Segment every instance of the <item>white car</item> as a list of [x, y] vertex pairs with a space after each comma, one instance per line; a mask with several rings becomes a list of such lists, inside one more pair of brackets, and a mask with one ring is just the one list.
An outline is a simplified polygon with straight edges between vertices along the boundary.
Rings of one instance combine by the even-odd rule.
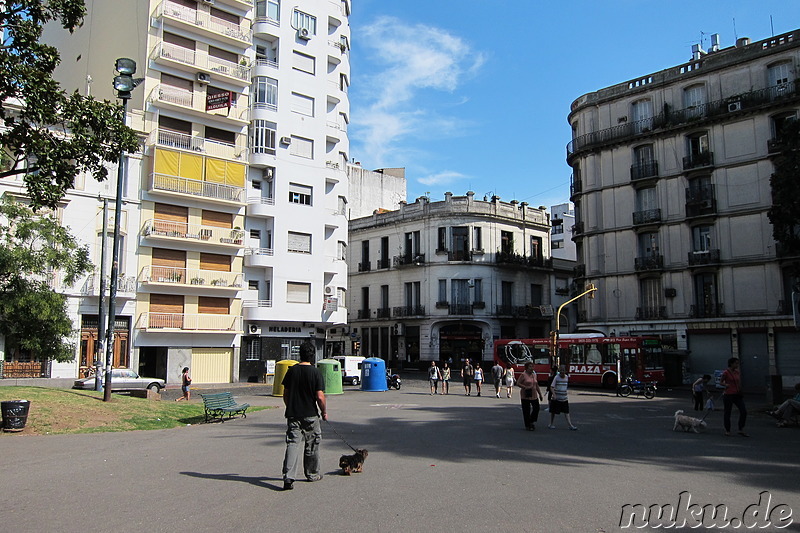
[[[135, 371], [124, 368], [112, 369], [111, 380], [111, 390], [117, 392], [149, 389], [158, 392], [165, 388], [165, 380], [157, 378], [141, 377]], [[75, 389], [94, 390], [95, 386], [95, 377], [91, 376], [86, 378], [75, 380], [73, 387]]]

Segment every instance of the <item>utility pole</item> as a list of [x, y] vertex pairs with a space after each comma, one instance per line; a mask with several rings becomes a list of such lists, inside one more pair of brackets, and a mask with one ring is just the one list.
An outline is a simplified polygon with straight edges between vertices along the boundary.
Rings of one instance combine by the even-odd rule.
[[101, 245], [101, 252], [99, 284], [98, 334], [93, 363], [95, 368], [95, 390], [99, 391], [103, 390], [103, 377], [101, 373], [103, 366], [104, 345], [106, 332], [105, 296], [106, 288], [106, 281], [105, 274], [108, 214], [108, 199], [103, 197], [103, 209], [102, 213], [103, 219]]

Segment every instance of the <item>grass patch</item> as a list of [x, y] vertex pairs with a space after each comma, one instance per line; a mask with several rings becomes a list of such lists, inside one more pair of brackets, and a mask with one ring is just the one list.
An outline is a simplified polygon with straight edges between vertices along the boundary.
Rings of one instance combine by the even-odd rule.
[[[202, 402], [155, 401], [113, 393], [111, 402], [103, 402], [103, 392], [23, 386], [0, 387], [0, 401], [17, 400], [27, 400], [31, 402], [26, 426], [22, 434], [35, 435], [164, 429], [205, 422]], [[248, 408], [252, 412], [268, 408], [261, 406]]]

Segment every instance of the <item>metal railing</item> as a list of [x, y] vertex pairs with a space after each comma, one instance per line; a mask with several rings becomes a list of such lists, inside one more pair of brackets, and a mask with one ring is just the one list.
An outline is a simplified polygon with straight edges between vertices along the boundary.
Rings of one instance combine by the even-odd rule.
[[197, 180], [157, 173], [150, 174], [150, 190], [155, 190], [189, 195], [224, 201], [239, 203], [243, 203], [244, 188], [225, 184]]
[[186, 7], [182, 5], [167, 0], [161, 4], [160, 12], [163, 16], [181, 21], [239, 41], [250, 43], [252, 36], [252, 32], [248, 29], [240, 25], [220, 18], [203, 11]]
[[145, 312], [140, 315], [137, 328], [150, 331], [157, 330], [199, 331], [218, 332], [241, 332], [243, 320], [240, 315], [216, 314], [191, 314], [173, 313]]
[[246, 149], [238, 147], [233, 144], [208, 139], [174, 131], [163, 129], [157, 129], [152, 131], [147, 140], [147, 144], [162, 146], [168, 148], [174, 148], [187, 151], [203, 153], [205, 155], [227, 159], [238, 160], [246, 155]]
[[212, 244], [219, 244], [243, 246], [244, 231], [240, 229], [232, 229], [208, 226], [197, 225], [180, 222], [153, 219], [144, 221], [141, 234], [145, 237], [162, 237], [205, 242]]
[[635, 270], [639, 271], [656, 270], [664, 269], [664, 260], [663, 255], [658, 254], [649, 255], [635, 258]]
[[230, 288], [240, 289], [243, 285], [243, 277], [241, 273], [180, 268], [164, 266], [149, 265], [143, 267], [139, 276], [139, 281], [143, 283], [161, 283]]
[[658, 209], [653, 209], [634, 212], [633, 215], [633, 225], [638, 225], [652, 223], [656, 223], [661, 221], [661, 208], [656, 208]]
[[207, 53], [183, 47], [169, 43], [162, 42], [155, 47], [151, 55], [151, 59], [165, 59], [193, 66], [201, 70], [205, 70], [244, 81], [249, 81], [250, 75], [250, 69], [248, 66], [208, 55]]

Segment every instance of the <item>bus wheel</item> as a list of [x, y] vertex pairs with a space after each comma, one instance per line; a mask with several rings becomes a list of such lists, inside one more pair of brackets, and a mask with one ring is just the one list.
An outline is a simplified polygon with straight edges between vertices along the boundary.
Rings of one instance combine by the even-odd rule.
[[611, 389], [615, 388], [617, 384], [616, 381], [616, 376], [615, 376], [611, 374], [606, 374], [603, 378], [602, 384], [603, 388], [607, 389]]

